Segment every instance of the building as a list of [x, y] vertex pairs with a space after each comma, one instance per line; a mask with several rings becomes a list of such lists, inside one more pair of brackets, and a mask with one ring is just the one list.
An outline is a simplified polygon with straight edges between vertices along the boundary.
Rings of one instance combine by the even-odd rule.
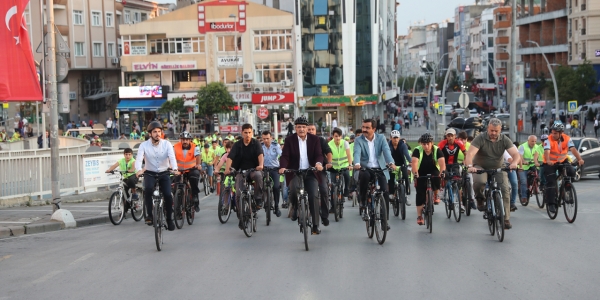
[[[440, 75], [442, 75], [445, 71], [449, 69], [449, 64], [452, 58], [449, 52], [453, 50], [453, 46], [449, 44], [449, 39], [453, 39], [454, 35], [454, 23], [450, 22], [447, 20], [439, 24], [438, 32], [437, 36], [438, 40], [438, 46], [439, 50], [438, 51], [442, 57], [440, 59], [440, 65], [438, 69], [440, 70]], [[444, 54], [448, 53], [448, 55]]]
[[[470, 30], [474, 19], [481, 16], [481, 13], [486, 9], [493, 6], [486, 4], [490, 1], [481, 1], [480, 5], [459, 6], [455, 9], [454, 36], [454, 45], [457, 49], [456, 58], [459, 73], [462, 73], [461, 78], [465, 80], [465, 76], [464, 72], [468, 71], [467, 66], [471, 60], [470, 39]], [[469, 70], [471, 69], [469, 65]]]
[[377, 1], [359, 0], [299, 0], [295, 18], [295, 39], [300, 42], [295, 49], [299, 64], [297, 73], [304, 80], [295, 82], [302, 111], [312, 121], [322, 120], [324, 125], [334, 118], [338, 118], [338, 123], [344, 130], [360, 127], [362, 118], [377, 116], [383, 117], [383, 102], [397, 97], [395, 85], [396, 78], [394, 62], [396, 44], [395, 15], [396, 2], [388, 0]]
[[468, 48], [470, 53], [469, 58], [467, 62], [465, 72], [469, 72], [475, 81], [476, 82], [482, 82], [482, 42], [482, 31], [481, 16], [477, 16], [472, 20], [469, 31], [469, 46]]
[[[281, 117], [293, 115], [294, 109], [294, 88], [298, 81], [294, 64], [294, 51], [296, 46], [293, 33], [293, 14], [251, 2], [230, 1], [205, 1], [178, 9], [170, 13], [142, 23], [121, 26], [121, 38], [124, 49], [131, 48], [130, 52], [125, 51], [121, 60], [122, 80], [119, 95], [120, 101], [118, 109], [128, 115], [128, 127], [135, 121], [146, 124], [157, 116], [164, 120], [171, 116], [158, 114], [156, 110], [164, 101], [178, 97], [188, 100], [190, 107], [194, 106], [199, 88], [213, 82], [221, 82], [225, 84], [235, 100], [243, 107], [249, 107], [242, 114], [242, 122], [256, 123], [256, 109], [263, 106], [269, 109], [269, 119], [273, 112], [278, 112]], [[238, 113], [220, 114], [218, 124], [222, 132], [240, 132], [240, 127], [236, 126]], [[158, 89], [162, 89], [162, 96], [154, 99], [135, 99], [136, 91]], [[198, 116], [190, 120], [193, 132], [198, 133], [206, 129], [205, 119]]]
[[[563, 0], [548, 0], [540, 2], [534, 1], [528, 1], [518, 8], [516, 23], [519, 31], [519, 43], [520, 47], [517, 51], [517, 54], [522, 56], [522, 60], [525, 66], [525, 100], [531, 100], [537, 98], [531, 87], [536, 78], [542, 75], [550, 80], [548, 66], [542, 54], [544, 53], [550, 64], [568, 65], [568, 24], [567, 1]], [[527, 41], [533, 41], [539, 44], [539, 47], [532, 43]], [[553, 100], [553, 95], [549, 95], [549, 100]]]
[[[493, 14], [493, 18], [494, 22], [493, 27], [495, 39], [494, 49], [495, 55], [494, 65], [497, 77], [500, 84], [501, 95], [506, 97], [507, 70], [508, 70], [511, 33], [511, 25], [513, 20], [512, 15], [512, 8], [509, 6], [494, 7]], [[517, 34], [516, 40], [518, 40], [518, 29], [516, 34]], [[517, 61], [521, 61], [517, 55]]]
[[[600, 1], [570, 0], [568, 6], [568, 40], [569, 44], [568, 49], [569, 53], [568, 58], [568, 64], [572, 66], [576, 66], [580, 64], [585, 60], [590, 61], [594, 68], [598, 77], [598, 82], [600, 82]], [[600, 94], [600, 84], [596, 92]]]
[[[248, 2], [252, 2], [258, 4], [277, 9], [292, 13], [294, 12], [294, 0], [248, 0]], [[176, 0], [176, 8], [178, 9], [183, 8], [190, 5], [195, 5], [205, 0]]]

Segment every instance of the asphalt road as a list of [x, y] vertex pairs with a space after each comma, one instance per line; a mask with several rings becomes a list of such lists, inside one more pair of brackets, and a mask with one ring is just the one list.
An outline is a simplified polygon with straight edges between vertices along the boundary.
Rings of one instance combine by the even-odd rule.
[[260, 213], [258, 231], [249, 239], [237, 227], [235, 216], [226, 224], [220, 225], [216, 213], [216, 198], [211, 196], [202, 201], [202, 210], [192, 226], [184, 225], [184, 229], [165, 233], [163, 252], [156, 251], [152, 228], [127, 218], [120, 226], [103, 225], [0, 240], [0, 299], [103, 299], [107, 297], [126, 299], [216, 299], [376, 299], [381, 297], [431, 299], [598, 299], [600, 272], [597, 255], [600, 232], [600, 205], [596, 200], [599, 180], [594, 176], [576, 183], [579, 199], [579, 213], [574, 224], [567, 223], [562, 212], [552, 221], [533, 203], [512, 214], [513, 229], [507, 231], [503, 244], [489, 235], [487, 224], [478, 212], [463, 218], [460, 223], [444, 218], [441, 206], [435, 211], [433, 235], [417, 224], [414, 206], [409, 207], [406, 221], [393, 217], [390, 223], [392, 227], [383, 246], [368, 238], [357, 209], [346, 207], [344, 218], [338, 224], [333, 219], [329, 227], [322, 227], [322, 235], [309, 237], [310, 251], [306, 252], [297, 224], [282, 216], [267, 227], [264, 223], [264, 213]]

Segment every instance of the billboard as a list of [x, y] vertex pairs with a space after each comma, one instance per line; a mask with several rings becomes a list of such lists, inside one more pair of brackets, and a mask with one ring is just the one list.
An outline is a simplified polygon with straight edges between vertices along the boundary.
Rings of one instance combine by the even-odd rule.
[[523, 100], [525, 96], [524, 69], [524, 65], [521, 63], [517, 64], [516, 65], [515, 74], [513, 82], [513, 86], [515, 90], [515, 97], [517, 101], [522, 100]]
[[119, 87], [119, 98], [141, 99], [148, 98], [163, 98], [162, 91], [162, 86], [158, 85], [153, 86], [123, 86]]

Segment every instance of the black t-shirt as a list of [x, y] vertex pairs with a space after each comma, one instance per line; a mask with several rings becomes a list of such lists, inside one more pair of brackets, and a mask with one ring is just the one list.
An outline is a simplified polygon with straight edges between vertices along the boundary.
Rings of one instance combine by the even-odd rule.
[[[425, 176], [428, 174], [439, 176], [440, 172], [436, 166], [436, 162], [434, 162], [433, 152], [428, 156], [423, 150], [423, 155], [418, 171], [419, 177]], [[420, 154], [419, 149], [415, 149], [412, 154], [412, 157], [420, 158]], [[438, 147], [437, 152], [437, 159], [444, 157], [442, 152]]]
[[250, 143], [246, 146], [242, 140], [236, 142], [232, 148], [228, 157], [232, 159], [232, 167], [237, 170], [245, 170], [257, 167], [259, 163], [258, 160], [258, 155], [263, 154], [262, 147], [258, 141], [253, 138]]

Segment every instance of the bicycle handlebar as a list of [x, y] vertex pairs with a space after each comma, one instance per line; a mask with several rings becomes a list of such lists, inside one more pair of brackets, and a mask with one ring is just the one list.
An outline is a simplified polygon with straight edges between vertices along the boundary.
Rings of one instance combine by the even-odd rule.
[[485, 170], [485, 169], [475, 171], [477, 172], [472, 172], [470, 173], [481, 174], [488, 173], [488, 174], [492, 173], [493, 174], [503, 171], [508, 172], [512, 170], [513, 169], [507, 168], [500, 168], [496, 169], [489, 169]]
[[297, 173], [295, 174], [301, 173], [305, 173], [311, 171], [316, 171], [318, 170], [314, 167], [310, 167], [306, 169], [296, 169], [298, 170], [291, 169], [287, 169], [283, 172], [286, 173]]

